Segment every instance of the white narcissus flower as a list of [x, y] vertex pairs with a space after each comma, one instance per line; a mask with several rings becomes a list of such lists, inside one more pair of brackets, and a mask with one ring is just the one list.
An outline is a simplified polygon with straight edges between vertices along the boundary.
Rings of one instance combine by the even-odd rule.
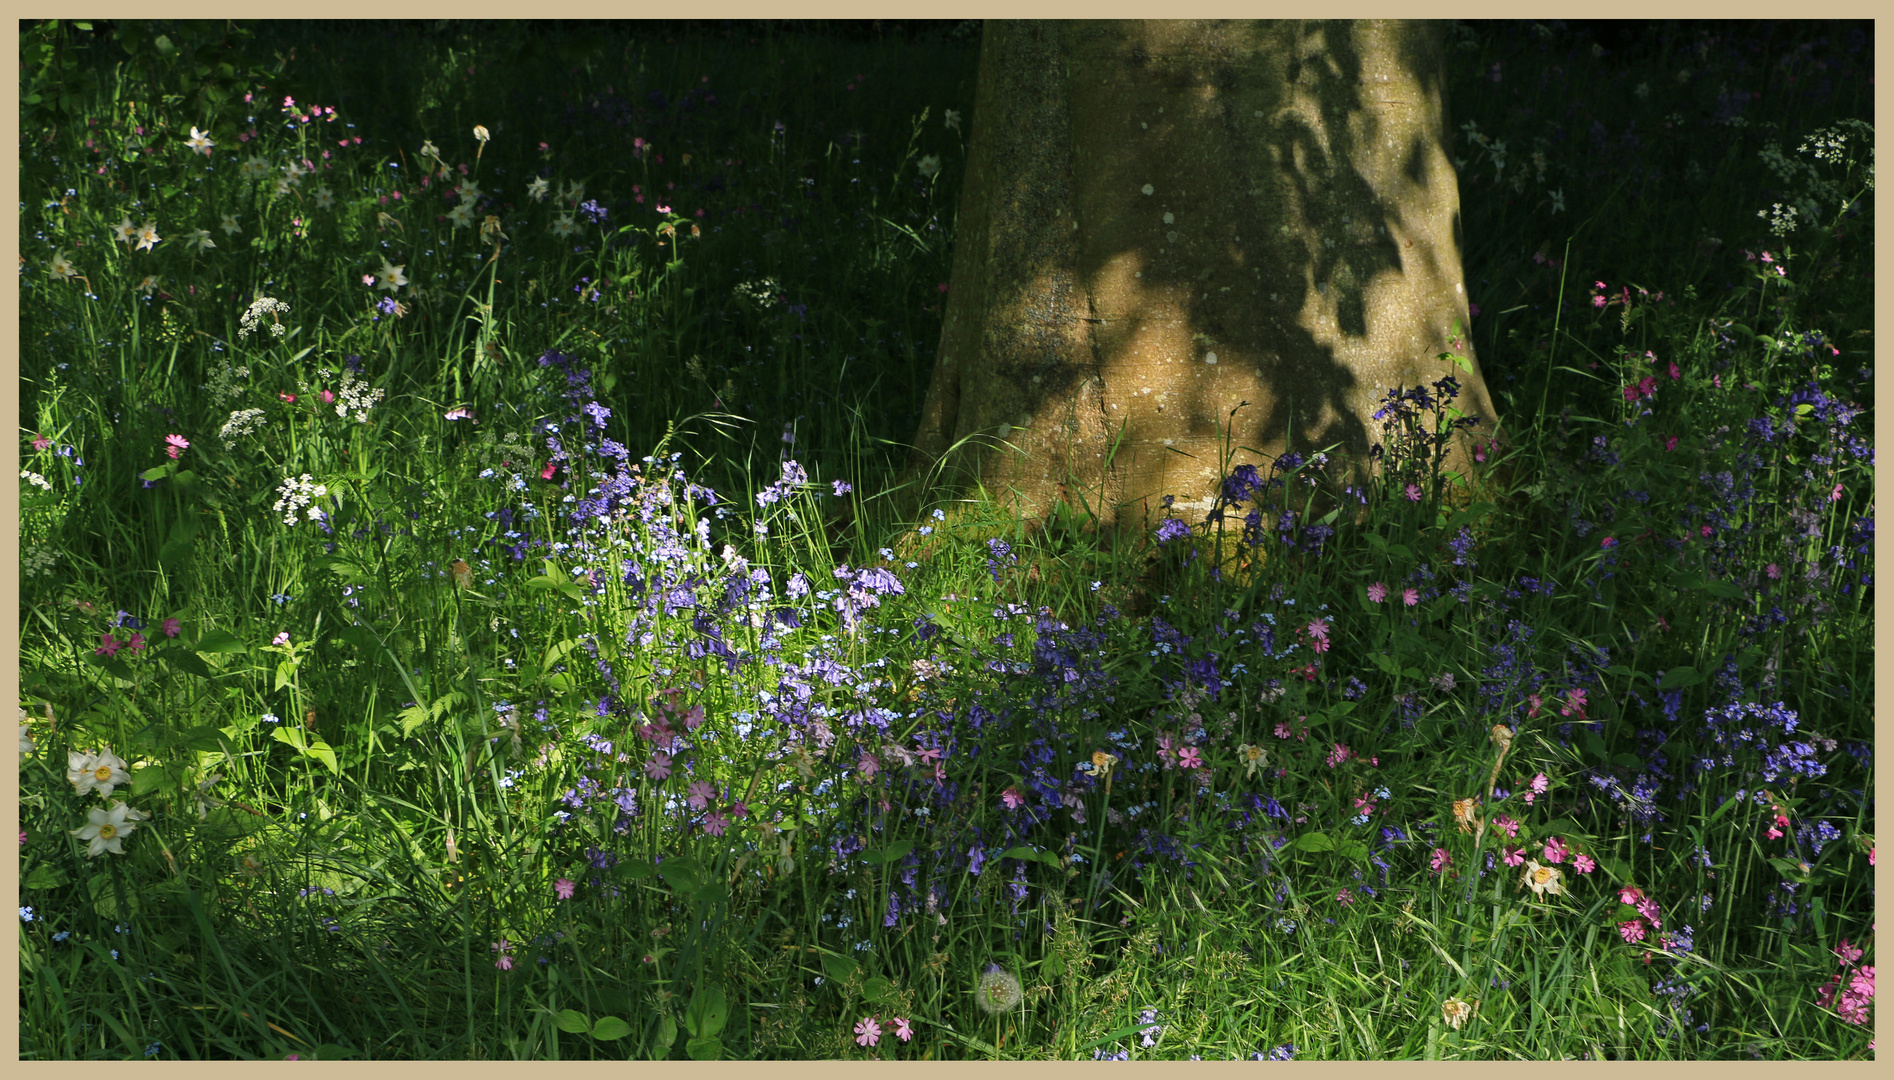
[[161, 275], [148, 275], [135, 287], [148, 297], [162, 285]]
[[327, 210], [333, 208], [336, 202], [333, 191], [328, 186], [322, 186], [317, 189], [314, 196], [318, 209]]
[[88, 811], [88, 824], [79, 829], [71, 830], [70, 834], [88, 842], [87, 854], [90, 859], [108, 851], [123, 855], [122, 840], [136, 828], [135, 822], [148, 816], [134, 811], [121, 801], [114, 801], [109, 808], [94, 808]]
[[195, 230], [186, 237], [185, 241], [187, 245], [199, 251], [210, 249], [216, 246], [208, 230], [199, 228]]
[[566, 186], [559, 195], [559, 202], [576, 205], [583, 199], [584, 185], [578, 182], [573, 182]]
[[56, 250], [49, 264], [49, 271], [51, 275], [62, 280], [68, 280], [78, 276], [77, 270], [67, 258], [62, 250]]
[[459, 202], [469, 204], [479, 199], [482, 193], [477, 183], [469, 179], [463, 179], [457, 186], [456, 191]]
[[921, 158], [917, 167], [921, 177], [930, 179], [940, 172], [940, 160], [938, 156], [928, 155]]
[[114, 755], [108, 747], [95, 754], [82, 754], [76, 751], [69, 751], [68, 781], [74, 784], [77, 794], [83, 796], [96, 789], [102, 797], [109, 797], [116, 786], [128, 783], [129, 777], [125, 762]]
[[228, 235], [233, 235], [240, 234], [241, 230], [236, 218], [234, 215], [227, 214], [222, 215], [221, 228]]
[[24, 721], [19, 724], [19, 753], [23, 756], [31, 755], [35, 752], [35, 747], [30, 736], [30, 728]]
[[556, 236], [563, 238], [578, 232], [578, 228], [571, 214], [561, 214], [551, 228]]
[[1267, 759], [1267, 751], [1261, 747], [1246, 743], [1239, 746], [1238, 751], [1239, 761], [1244, 764], [1246, 771], [1246, 777], [1253, 777], [1256, 771]]
[[959, 111], [950, 109], [944, 111], [944, 120], [945, 126], [951, 129], [959, 130], [962, 118]]
[[252, 179], [267, 175], [271, 171], [271, 167], [265, 158], [259, 155], [254, 155], [245, 161], [240, 170], [241, 176], [246, 179]]
[[137, 230], [137, 250], [150, 250], [162, 240], [157, 231], [155, 220], [149, 220]]
[[545, 178], [541, 177], [532, 181], [527, 190], [528, 195], [536, 202], [543, 201], [549, 191], [549, 183]]
[[1522, 878], [1522, 884], [1531, 889], [1536, 897], [1543, 899], [1545, 893], [1549, 892], [1555, 895], [1563, 895], [1562, 872], [1555, 866], [1542, 866], [1535, 860], [1528, 860]]
[[127, 215], [119, 224], [113, 227], [113, 231], [120, 242], [130, 243], [137, 234], [138, 230]]
[[194, 125], [191, 129], [191, 136], [186, 145], [191, 149], [208, 157], [215, 144], [209, 137], [207, 133], [200, 132]]
[[446, 214], [448, 219], [456, 229], [470, 227], [474, 222], [474, 214], [472, 202], [462, 201]]
[[407, 284], [408, 280], [403, 272], [404, 267], [392, 265], [384, 258], [378, 275], [380, 288], [391, 290], [396, 289]]
[[1474, 1011], [1474, 1004], [1461, 1000], [1457, 996], [1447, 999], [1442, 1005], [1443, 1019], [1449, 1027], [1455, 1030], [1459, 1030]]

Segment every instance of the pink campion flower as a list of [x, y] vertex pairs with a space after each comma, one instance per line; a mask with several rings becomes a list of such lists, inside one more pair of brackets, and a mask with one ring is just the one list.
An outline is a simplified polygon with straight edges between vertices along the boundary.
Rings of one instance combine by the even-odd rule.
[[1014, 787], [1009, 786], [1001, 794], [1001, 803], [1005, 809], [1014, 810], [1024, 805], [1025, 801], [1020, 792]]
[[873, 779], [880, 770], [880, 763], [874, 756], [864, 749], [857, 763], [857, 768], [865, 779]]
[[1195, 747], [1185, 747], [1179, 754], [1179, 767], [1186, 769], [1200, 768], [1203, 764], [1200, 750]]
[[1781, 575], [1779, 565], [1775, 563], [1766, 564], [1765, 570], [1766, 576], [1772, 580], [1779, 580]]
[[1430, 865], [1432, 870], [1439, 874], [1452, 865], [1452, 856], [1445, 849], [1435, 848]]
[[1410, 587], [1404, 590], [1403, 599], [1405, 606], [1410, 607], [1417, 606], [1419, 599], [1418, 589]]
[[1492, 823], [1495, 828], [1505, 832], [1509, 838], [1516, 838], [1520, 823], [1508, 816], [1500, 815], [1493, 818]]
[[181, 628], [180, 620], [174, 617], [163, 619], [159, 627], [166, 637], [174, 638], [179, 635]]
[[686, 730], [693, 730], [705, 721], [705, 713], [702, 705], [694, 705], [682, 715]]
[[501, 970], [510, 970], [513, 966], [513, 961], [510, 955], [514, 946], [507, 938], [503, 937], [491, 945], [491, 951], [500, 954], [495, 966]]
[[1627, 944], [1636, 944], [1644, 938], [1646, 932], [1644, 923], [1636, 918], [1619, 924], [1618, 929], [1619, 934]]
[[574, 895], [576, 888], [575, 881], [561, 877], [554, 882], [554, 889], [556, 897], [561, 900], [569, 899]]
[[128, 649], [134, 653], [141, 651], [146, 645], [146, 640], [140, 632], [134, 632], [130, 639], [124, 644]]
[[1620, 890], [1619, 897], [1622, 904], [1633, 905], [1644, 896], [1642, 891], [1634, 886], [1625, 886]]
[[1404, 493], [1406, 500], [1413, 502], [1417, 502], [1420, 500], [1422, 493], [1418, 485], [1410, 483], [1406, 487]]
[[892, 1021], [894, 1025], [894, 1034], [904, 1042], [911, 1040], [913, 1033], [909, 1019], [902, 1017], [895, 1017]]
[[1592, 872], [1596, 865], [1589, 855], [1581, 853], [1573, 857], [1573, 868], [1577, 873], [1586, 874]]
[[1505, 845], [1502, 860], [1504, 865], [1511, 867], [1522, 865], [1525, 861], [1522, 847], [1515, 845]]
[[1665, 446], [1666, 452], [1673, 452], [1675, 449], [1679, 440], [1677, 436], [1667, 436]]
[[101, 633], [101, 646], [95, 650], [95, 655], [103, 655], [109, 658], [114, 656], [122, 644], [114, 639], [110, 633]]
[[873, 1046], [878, 1043], [881, 1031], [876, 1017], [868, 1017], [863, 1019], [855, 1025], [854, 1030], [857, 1036], [855, 1041], [860, 1045], [866, 1047]]
[[1334, 743], [1334, 748], [1327, 756], [1325, 760], [1329, 767], [1334, 768], [1352, 756], [1352, 751], [1342, 743]]
[[1274, 736], [1280, 739], [1287, 739], [1291, 738], [1292, 734], [1290, 727], [1286, 721], [1278, 721], [1274, 727]]
[[1587, 691], [1583, 689], [1573, 689], [1567, 693], [1565, 702], [1561, 709], [1561, 715], [1581, 719], [1587, 719], [1585, 714]]
[[167, 446], [166, 452], [169, 457], [174, 460], [180, 457], [181, 453], [191, 445], [182, 435], [168, 434], [165, 439]]
[[1529, 787], [1532, 792], [1542, 794], [1548, 790], [1549, 786], [1549, 778], [1542, 772], [1535, 775], [1533, 779], [1529, 782]]
[[52, 444], [52, 440], [48, 437], [43, 435], [38, 435], [30, 442], [35, 451], [42, 451], [48, 448]]
[[1542, 698], [1536, 694], [1529, 694], [1528, 699], [1529, 711], [1528, 718], [1535, 718], [1539, 715], [1543, 702]]
[[1484, 463], [1487, 457], [1485, 442], [1475, 443], [1473, 454], [1475, 461], [1479, 463]]
[[1655, 900], [1647, 896], [1639, 899], [1634, 905], [1640, 913], [1650, 924], [1653, 929], [1661, 928], [1662, 924], [1660, 908]]
[[722, 836], [728, 825], [728, 820], [721, 812], [713, 811], [708, 816], [704, 824], [705, 832], [714, 837]]
[[1837, 483], [1834, 487], [1829, 496], [1829, 501], [1834, 502], [1838, 502], [1842, 498], [1843, 488], [1842, 483]]
[[1329, 629], [1329, 625], [1325, 619], [1316, 619], [1308, 624], [1307, 631], [1310, 636], [1318, 640], [1326, 639]]
[[659, 751], [654, 753], [651, 759], [644, 765], [643, 770], [650, 779], [660, 781], [667, 779], [671, 772], [671, 757], [666, 753]]
[[1543, 855], [1548, 863], [1555, 864], [1562, 862], [1569, 853], [1569, 849], [1567, 849], [1560, 838], [1554, 837], [1546, 842], [1543, 849]]
[[1388, 594], [1388, 589], [1384, 583], [1377, 581], [1367, 586], [1367, 595], [1370, 602], [1378, 604], [1384, 602]]
[[274, 646], [280, 646], [287, 645], [290, 640], [290, 635], [285, 631], [275, 636], [270, 643]]
[[740, 800], [736, 800], [727, 811], [732, 819], [739, 819], [749, 816], [749, 811], [746, 804]]
[[694, 809], [702, 810], [707, 808], [711, 799], [715, 796], [715, 787], [707, 781], [696, 781], [689, 786], [688, 803]]
[[1838, 946], [1832, 950], [1844, 965], [1852, 965], [1859, 961], [1864, 954], [1863, 950], [1858, 947], [1852, 946], [1848, 938], [1843, 938]]
[[1356, 899], [1349, 889], [1345, 888], [1338, 891], [1336, 898], [1336, 902], [1345, 907], [1353, 904]]

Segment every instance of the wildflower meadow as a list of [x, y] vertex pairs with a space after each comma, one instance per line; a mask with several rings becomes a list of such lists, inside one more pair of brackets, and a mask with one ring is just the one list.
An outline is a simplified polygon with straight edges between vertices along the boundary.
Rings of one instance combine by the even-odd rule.
[[1208, 517], [1171, 508], [1127, 534], [1078, 501], [1030, 523], [946, 470], [909, 472], [908, 452], [940, 333], [978, 66], [979, 24], [24, 22], [20, 42], [20, 1056], [41, 1059], [1863, 1059], [1873, 1057], [1873, 23], [1457, 24], [1449, 35], [1448, 86], [1475, 351], [1500, 415], [1463, 415], [1456, 380], [1385, 388], [1368, 462], [1313, 444], [1228, 476]]

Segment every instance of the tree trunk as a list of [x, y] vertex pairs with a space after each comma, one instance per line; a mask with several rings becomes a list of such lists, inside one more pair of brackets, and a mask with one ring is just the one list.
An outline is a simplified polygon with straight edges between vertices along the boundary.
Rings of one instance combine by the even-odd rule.
[[[1448, 154], [1443, 35], [1440, 26], [1413, 22], [989, 21], [985, 28], [956, 249], [938, 358], [916, 440], [915, 465], [942, 463], [1036, 517], [1055, 500], [1080, 497], [1118, 527], [1143, 525], [1166, 494], [1182, 508], [1206, 509], [1227, 466], [1335, 445], [1340, 459], [1362, 464], [1380, 432], [1370, 418], [1387, 390], [1456, 375], [1463, 389], [1456, 406], [1490, 422], [1494, 415], [1467, 338], [1456, 176]], [[1450, 351], [1467, 358], [1464, 371], [1439, 356]]]

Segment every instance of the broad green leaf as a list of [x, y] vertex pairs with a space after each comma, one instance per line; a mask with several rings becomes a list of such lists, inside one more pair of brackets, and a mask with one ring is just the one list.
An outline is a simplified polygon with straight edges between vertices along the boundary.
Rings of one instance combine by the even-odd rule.
[[1700, 684], [1703, 680], [1701, 673], [1691, 666], [1681, 665], [1667, 670], [1662, 675], [1658, 683], [1659, 689], [1664, 690], [1681, 689]]
[[213, 629], [205, 632], [193, 649], [200, 654], [242, 653], [247, 651], [248, 646], [225, 630]]
[[205, 679], [214, 679], [214, 674], [199, 656], [195, 653], [183, 650], [173, 649], [159, 654], [160, 658], [168, 667], [194, 677]]
[[821, 957], [822, 967], [831, 979], [837, 982], [845, 982], [853, 976], [858, 968], [857, 962], [851, 958], [831, 953], [824, 953]]
[[685, 856], [674, 856], [663, 861], [657, 868], [658, 875], [681, 898], [695, 893], [703, 884], [700, 877], [700, 869], [695, 861]]
[[668, 1056], [669, 1052], [677, 1037], [677, 1025], [675, 1019], [667, 1014], [659, 1017], [654, 1045], [654, 1057], [661, 1060]]
[[720, 1039], [715, 1036], [692, 1037], [686, 1044], [687, 1053], [693, 1060], [704, 1061], [720, 1060], [722, 1053], [722, 1045]]
[[686, 1013], [686, 1025], [688, 1030], [701, 1037], [713, 1037], [719, 1034], [727, 1022], [729, 1011], [726, 998], [720, 986], [713, 983], [699, 988], [694, 995]]
[[615, 1041], [630, 1035], [633, 1029], [626, 1021], [615, 1016], [606, 1016], [600, 1018], [592, 1027], [591, 1034], [593, 1038], [603, 1041]]
[[1296, 840], [1295, 846], [1297, 850], [1308, 852], [1331, 851], [1335, 846], [1333, 840], [1325, 834], [1319, 831], [1304, 834]]
[[[879, 865], [903, 858], [914, 846], [912, 839], [902, 839], [894, 842], [878, 850], [864, 853], [863, 860], [872, 865]], [[1014, 855], [1011, 851], [1002, 857], [1031, 857]]]
[[555, 1025], [561, 1030], [569, 1033], [584, 1034], [591, 1032], [591, 1024], [585, 1015], [575, 1010], [567, 1009], [555, 1014], [554, 1019]]
[[26, 888], [33, 889], [54, 889], [66, 883], [66, 876], [55, 867], [41, 865], [33, 869], [21, 884]]
[[891, 980], [883, 976], [875, 976], [864, 981], [861, 991], [861, 995], [864, 1001], [872, 1004], [878, 1003], [893, 985]]

